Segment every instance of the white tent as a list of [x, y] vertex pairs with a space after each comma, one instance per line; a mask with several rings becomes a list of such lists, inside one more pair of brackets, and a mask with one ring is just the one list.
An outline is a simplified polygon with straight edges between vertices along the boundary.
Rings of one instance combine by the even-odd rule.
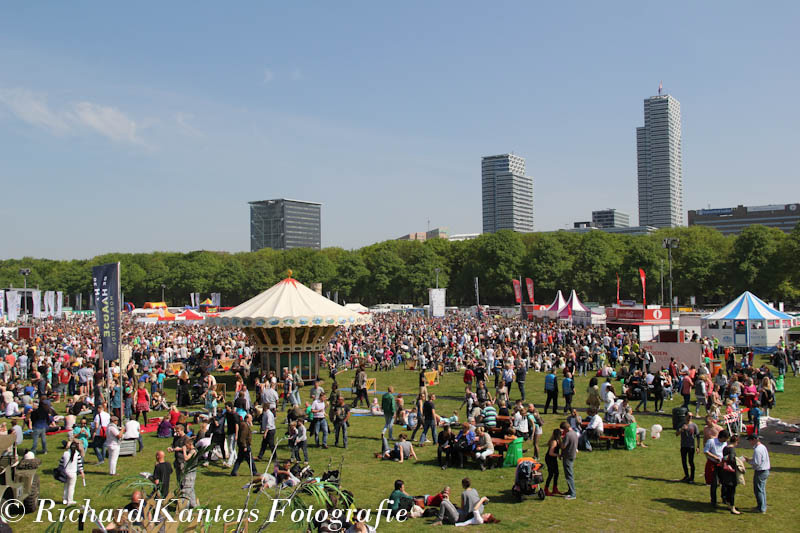
[[553, 302], [547, 309], [547, 311], [554, 311], [558, 313], [566, 307], [567, 303], [563, 296], [561, 290], [558, 290], [557, 294]]
[[292, 278], [287, 278], [260, 294], [232, 309], [222, 313], [213, 319], [214, 324], [241, 327], [295, 327], [366, 324], [372, 321], [369, 315], [362, 315], [346, 308], [324, 297]]
[[358, 313], [367, 313], [371, 311], [365, 306], [359, 303], [348, 303], [344, 305], [345, 308]]
[[716, 312], [702, 317], [701, 322], [701, 334], [708, 337], [715, 336], [723, 346], [752, 347], [766, 348], [775, 346], [781, 337], [785, 335], [787, 330], [799, 321], [790, 315], [777, 310], [767, 304], [749, 291], [745, 291], [733, 301]]

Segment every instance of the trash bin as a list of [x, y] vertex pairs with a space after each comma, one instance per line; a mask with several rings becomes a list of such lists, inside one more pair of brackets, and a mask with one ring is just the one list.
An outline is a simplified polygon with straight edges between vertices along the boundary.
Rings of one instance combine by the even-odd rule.
[[518, 437], [508, 445], [504, 460], [503, 467], [516, 467], [518, 459], [522, 457], [523, 437]]
[[711, 362], [711, 376], [714, 377], [722, 370], [723, 361], [720, 359], [712, 359]]
[[687, 407], [681, 406], [672, 409], [672, 425], [675, 430], [679, 429], [686, 421], [689, 411]]

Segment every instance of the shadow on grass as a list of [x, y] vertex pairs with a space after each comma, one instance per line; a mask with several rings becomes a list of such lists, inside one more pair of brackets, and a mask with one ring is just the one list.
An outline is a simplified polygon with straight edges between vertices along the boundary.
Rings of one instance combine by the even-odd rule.
[[675, 484], [684, 483], [684, 482], [678, 479], [672, 479], [660, 478], [648, 476], [638, 476], [630, 475], [626, 477], [633, 479], [642, 480], [655, 481]]
[[784, 472], [795, 473], [800, 472], [800, 467], [771, 467], [770, 471], [773, 472]]
[[702, 502], [687, 500], [672, 498], [659, 498], [651, 500], [652, 501], [664, 504], [676, 510], [683, 512], [716, 513], [716, 507], [707, 502]]

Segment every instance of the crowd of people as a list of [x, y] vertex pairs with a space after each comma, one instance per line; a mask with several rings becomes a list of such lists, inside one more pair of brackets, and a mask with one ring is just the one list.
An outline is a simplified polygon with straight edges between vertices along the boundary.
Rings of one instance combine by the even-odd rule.
[[[93, 320], [76, 319], [36, 323], [36, 338], [24, 340], [0, 336], [0, 391], [7, 422], [0, 425], [0, 433], [14, 433], [20, 445], [25, 433], [31, 433], [32, 452], [47, 454], [47, 433], [65, 432], [61, 462], [65, 473], [63, 504], [73, 505], [76, 479], [84, 474], [85, 453], [91, 449], [101, 465], [108, 459], [109, 475], [116, 476], [121, 445], [131, 440], [141, 452], [145, 427], [172, 442], [157, 453], [152, 479], [161, 495], [169, 494], [170, 478], [175, 473], [178, 490], [194, 507], [198, 502], [194, 489], [197, 471], [214, 460], [230, 468], [235, 477], [243, 464], [255, 476], [257, 461], [272, 460], [279, 443], [286, 440], [293, 460], [302, 466], [309, 465], [309, 439], [324, 450], [332, 433], [335, 446], [347, 447], [352, 413], [361, 406], [384, 419], [379, 457], [400, 462], [417, 459], [414, 445], [436, 444], [438, 465], [443, 469], [475, 460], [481, 469], [489, 468], [495, 450], [491, 435], [500, 425], [497, 417], [507, 417], [506, 435], [529, 440], [536, 461], [541, 453], [548, 471], [545, 494], [558, 496], [559, 462], [567, 485], [566, 499], [575, 499], [574, 462], [579, 449], [589, 451], [604, 431], [604, 424], [633, 424], [636, 412], [662, 413], [664, 401], [680, 394], [689, 408], [693, 392], [695, 416], [704, 410], [703, 452], [714, 467], [705, 471], [715, 501], [716, 483], [730, 487], [727, 465], [735, 461], [736, 439], [720, 430], [713, 436], [705, 430], [719, 426], [727, 415], [745, 406], [758, 438], [759, 422], [775, 404], [775, 377], [768, 366], [754, 367], [751, 353], [737, 360], [733, 351], [720, 347], [716, 339], [695, 339], [705, 344], [706, 357], [695, 366], [674, 361], [657, 369], [634, 333], [597, 326], [586, 327], [451, 315], [442, 320], [393, 313], [375, 316], [372, 324], [338, 330], [322, 358], [330, 372], [331, 391], [325, 391], [322, 378], [307, 384], [296, 367], [264, 372], [252, 361], [255, 350], [242, 331], [205, 325], [141, 325], [125, 319], [121, 343], [131, 346], [131, 359], [122, 369], [116, 361], [102, 362], [101, 340]], [[367, 372], [383, 372], [412, 360], [419, 370], [419, 390], [411, 395], [395, 394], [393, 386], [371, 405], [367, 395]], [[464, 397], [459, 409], [448, 416], [436, 410], [436, 395], [429, 392], [426, 371], [432, 369], [463, 373]], [[471, 493], [456, 509], [446, 488], [437, 497], [440, 523], [491, 522], [480, 509], [486, 502]], [[698, 450], [701, 434], [690, 414], [678, 430], [685, 481], [694, 481], [694, 452]], [[781, 376], [789, 367], [797, 373], [800, 347], [781, 346], [772, 360]], [[231, 401], [219, 392], [214, 374], [221, 371], [220, 360], [229, 360], [236, 381]], [[529, 372], [544, 373], [543, 411], [532, 402], [525, 385]], [[750, 460], [760, 481], [759, 506], [766, 510], [765, 485], [770, 463], [761, 452]], [[578, 415], [576, 376], [591, 376], [586, 392], [587, 420]], [[353, 400], [348, 402], [335, 376], [345, 369], [354, 369]], [[288, 484], [299, 482], [298, 475], [275, 459], [273, 476]], [[163, 389], [173, 363], [181, 363], [174, 400]], [[550, 411], [566, 419], [546, 434], [542, 415]], [[711, 357], [724, 358], [725, 370], [712, 376]], [[149, 428], [148, 413], [167, 410], [155, 428]], [[734, 510], [735, 487], [724, 489], [722, 499]], [[646, 428], [637, 428], [636, 443], [645, 448]], [[278, 440], [277, 430], [285, 410], [286, 434]], [[253, 453], [254, 433], [261, 436], [259, 453]], [[393, 445], [395, 424], [404, 428]], [[302, 388], [308, 388], [307, 401], [300, 397]], [[168, 452], [175, 455], [171, 465], [166, 459]], [[202, 409], [186, 410], [200, 402]]]

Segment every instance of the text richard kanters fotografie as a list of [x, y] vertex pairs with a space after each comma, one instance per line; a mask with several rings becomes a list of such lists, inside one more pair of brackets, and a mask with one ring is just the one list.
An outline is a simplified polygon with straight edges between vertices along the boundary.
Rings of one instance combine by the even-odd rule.
[[[339, 509], [329, 510], [323, 507], [316, 508], [312, 505], [307, 508], [289, 511], [290, 499], [277, 498], [272, 500], [267, 515], [262, 515], [261, 509], [255, 508], [243, 509], [225, 508], [220, 505], [212, 508], [185, 508], [178, 512], [171, 509], [178, 500], [172, 499], [156, 499], [148, 512], [151, 522], [179, 523], [204, 522], [218, 523], [237, 522], [244, 520], [251, 522], [265, 521], [275, 522], [282, 517], [287, 517], [295, 523], [328, 522], [333, 531], [341, 528], [345, 524], [355, 521], [371, 523], [375, 519], [374, 527], [377, 528], [381, 522], [405, 522], [409, 513], [405, 510], [399, 510], [390, 517], [390, 507], [393, 501], [385, 498], [376, 510], [370, 509]], [[145, 500], [141, 500], [138, 507], [130, 510], [118, 509], [105, 509], [98, 511], [93, 508], [89, 499], [84, 500], [83, 506], [55, 509], [57, 503], [51, 499], [39, 499], [34, 523], [79, 523], [106, 523], [113, 522], [120, 523], [125, 519], [134, 523], [141, 522], [145, 512]]]

